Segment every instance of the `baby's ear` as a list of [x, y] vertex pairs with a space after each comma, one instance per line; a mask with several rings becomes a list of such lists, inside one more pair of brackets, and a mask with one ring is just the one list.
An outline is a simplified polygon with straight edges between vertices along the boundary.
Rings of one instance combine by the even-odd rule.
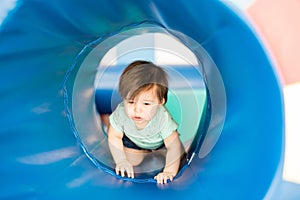
[[163, 98], [161, 102], [162, 105], [166, 104], [165, 103], [165, 98]]

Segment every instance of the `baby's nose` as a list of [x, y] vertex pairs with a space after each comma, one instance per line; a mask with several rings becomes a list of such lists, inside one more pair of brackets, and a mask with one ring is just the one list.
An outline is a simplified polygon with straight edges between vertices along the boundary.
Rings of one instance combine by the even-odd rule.
[[136, 103], [134, 107], [134, 111], [137, 112], [141, 112], [142, 110], [142, 106], [138, 103]]

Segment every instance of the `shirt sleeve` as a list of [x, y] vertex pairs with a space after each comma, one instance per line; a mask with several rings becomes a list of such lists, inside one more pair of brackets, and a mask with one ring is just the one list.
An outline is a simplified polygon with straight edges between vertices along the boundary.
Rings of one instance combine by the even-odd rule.
[[121, 115], [121, 110], [120, 106], [117, 106], [117, 107], [114, 112], [110, 115], [109, 120], [111, 126], [116, 130], [123, 133], [124, 125], [123, 127], [123, 122]]
[[178, 126], [176, 122], [174, 121], [172, 117], [169, 113], [169, 112], [165, 110], [164, 115], [164, 119], [163, 121], [165, 122], [163, 127], [161, 131], [161, 135], [163, 139], [167, 138], [168, 137], [176, 130], [177, 130]]

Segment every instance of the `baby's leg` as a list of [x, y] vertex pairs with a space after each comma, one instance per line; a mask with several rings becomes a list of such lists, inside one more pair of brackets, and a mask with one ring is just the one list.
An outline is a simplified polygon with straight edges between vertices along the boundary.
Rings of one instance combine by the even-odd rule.
[[127, 161], [128, 161], [134, 166], [136, 166], [140, 164], [143, 160], [145, 156], [148, 152], [149, 151], [143, 150], [138, 150], [130, 148], [124, 147], [124, 150], [126, 155]]
[[100, 114], [100, 118], [102, 123], [107, 127], [109, 127], [110, 124], [109, 119], [110, 114]]

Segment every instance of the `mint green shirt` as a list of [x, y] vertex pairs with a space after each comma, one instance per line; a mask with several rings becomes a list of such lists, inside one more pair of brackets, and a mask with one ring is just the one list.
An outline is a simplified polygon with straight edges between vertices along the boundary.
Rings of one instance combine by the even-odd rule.
[[178, 126], [164, 106], [159, 106], [157, 113], [151, 121], [150, 120], [144, 129], [138, 130], [135, 125], [133, 120], [128, 117], [125, 112], [124, 108], [124, 104], [122, 101], [117, 107], [113, 113], [111, 114], [109, 118], [111, 126], [116, 130], [122, 133], [126, 134], [127, 137], [137, 145], [142, 148], [149, 149], [155, 149], [159, 147], [163, 144], [165, 138], [169, 136], [176, 130]]

